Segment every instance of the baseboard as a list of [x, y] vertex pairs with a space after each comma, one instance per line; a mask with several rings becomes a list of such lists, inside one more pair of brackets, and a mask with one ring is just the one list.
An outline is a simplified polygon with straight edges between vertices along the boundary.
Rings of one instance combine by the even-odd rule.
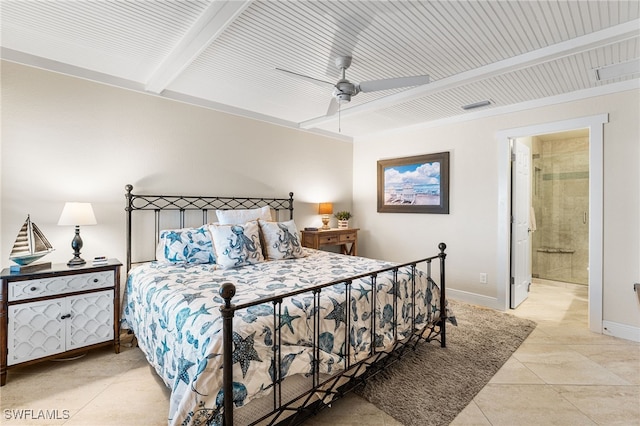
[[486, 307], [502, 311], [504, 310], [499, 304], [496, 298], [459, 290], [447, 288], [446, 291], [446, 297], [449, 298], [467, 303]]
[[617, 323], [609, 321], [603, 321], [603, 334], [619, 338], [636, 342], [640, 342], [640, 328], [631, 326], [624, 324]]

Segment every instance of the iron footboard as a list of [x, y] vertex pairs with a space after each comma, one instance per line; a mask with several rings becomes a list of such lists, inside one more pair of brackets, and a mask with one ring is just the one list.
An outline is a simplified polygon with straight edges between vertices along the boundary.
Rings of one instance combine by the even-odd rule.
[[[446, 346], [446, 323], [447, 317], [445, 291], [445, 243], [439, 243], [440, 253], [431, 257], [354, 276], [347, 279], [330, 282], [293, 292], [238, 305], [232, 305], [232, 299], [237, 291], [233, 283], [224, 283], [219, 292], [225, 303], [220, 308], [223, 320], [223, 417], [225, 426], [232, 426], [234, 422], [234, 398], [227, 398], [226, 395], [233, 395], [233, 319], [236, 311], [267, 303], [273, 304], [274, 330], [282, 330], [282, 304], [285, 299], [305, 293], [313, 293], [313, 361], [312, 387], [299, 395], [283, 401], [282, 388], [284, 377], [282, 372], [281, 333], [274, 333], [272, 350], [274, 355], [273, 394], [273, 410], [251, 424], [278, 424], [286, 420], [286, 424], [298, 424], [348, 392], [403, 356], [409, 350], [413, 350], [420, 341], [439, 341], [442, 348]], [[397, 275], [400, 268], [410, 268], [411, 274], [411, 332], [407, 335], [399, 336], [396, 324], [392, 324], [394, 340], [391, 347], [379, 351], [375, 343], [378, 329], [377, 314], [371, 315], [369, 356], [365, 359], [355, 362], [351, 362], [349, 339], [352, 303], [352, 285], [356, 280], [367, 279], [371, 281], [371, 312], [376, 312], [376, 280], [381, 273], [392, 272], [394, 285], [398, 285]], [[345, 343], [344, 369], [339, 373], [323, 378], [320, 373], [320, 311], [319, 307], [323, 288], [336, 285], [344, 285], [346, 302], [345, 317]], [[432, 261], [439, 259], [439, 286], [440, 296], [438, 317], [424, 327], [418, 327], [415, 305], [415, 283], [418, 265], [426, 264], [426, 279], [435, 284], [431, 272]], [[393, 318], [398, 314], [398, 291], [393, 290]]]

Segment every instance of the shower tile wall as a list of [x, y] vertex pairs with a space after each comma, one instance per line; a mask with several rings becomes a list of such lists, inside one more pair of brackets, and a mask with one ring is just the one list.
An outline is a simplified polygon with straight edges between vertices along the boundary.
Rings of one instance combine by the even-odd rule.
[[533, 139], [532, 184], [532, 202], [537, 228], [532, 237], [532, 276], [541, 278], [580, 284], [588, 284], [588, 221], [589, 191], [589, 140], [587, 136], [550, 140], [538, 138]]

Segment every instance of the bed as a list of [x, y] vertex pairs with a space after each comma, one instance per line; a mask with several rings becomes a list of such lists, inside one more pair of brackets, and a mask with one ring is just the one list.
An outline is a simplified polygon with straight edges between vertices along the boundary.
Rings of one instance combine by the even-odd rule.
[[[127, 244], [127, 282], [123, 307], [123, 327], [135, 334], [138, 345], [171, 392], [168, 422], [173, 425], [299, 424], [424, 341], [436, 341], [446, 346], [446, 322], [456, 322], [445, 303], [445, 246], [442, 242], [436, 255], [401, 264], [303, 248], [293, 218], [293, 193], [287, 198], [262, 198], [150, 195], [134, 194], [132, 185], [126, 185]], [[432, 275], [432, 263], [438, 271], [438, 285]]]

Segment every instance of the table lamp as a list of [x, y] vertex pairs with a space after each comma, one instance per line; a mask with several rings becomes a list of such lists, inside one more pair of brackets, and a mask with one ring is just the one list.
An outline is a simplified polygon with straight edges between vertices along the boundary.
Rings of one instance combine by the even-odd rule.
[[327, 203], [319, 203], [319, 212], [322, 216], [322, 221], [323, 225], [321, 229], [326, 230], [330, 229], [329, 225], [328, 224], [330, 220], [330, 216], [333, 212], [333, 207], [332, 203], [325, 202]]
[[75, 235], [71, 243], [71, 246], [74, 251], [74, 257], [66, 264], [69, 266], [78, 266], [83, 265], [87, 262], [80, 257], [80, 251], [83, 246], [83, 242], [80, 236], [80, 225], [95, 225], [97, 222], [92, 207], [91, 203], [66, 202], [57, 225], [64, 226], [75, 226]]

